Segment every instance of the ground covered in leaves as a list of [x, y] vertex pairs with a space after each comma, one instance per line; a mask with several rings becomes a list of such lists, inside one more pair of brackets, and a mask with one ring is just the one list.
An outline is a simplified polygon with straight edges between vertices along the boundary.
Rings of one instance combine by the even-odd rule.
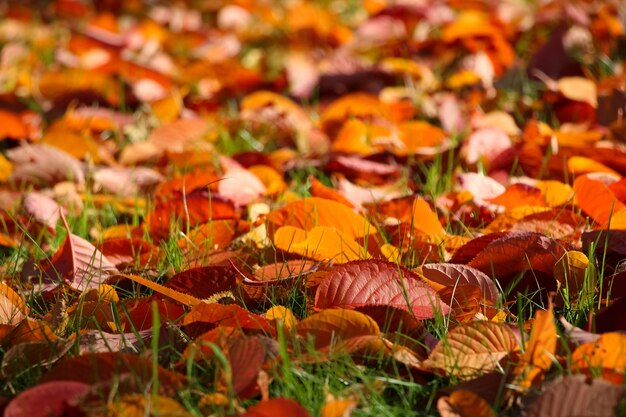
[[622, 118], [626, 103], [626, 6], [620, 1], [433, 0], [197, 1], [35, 0], [3, 4], [0, 25], [0, 274], [0, 404], [6, 416], [182, 416], [241, 415], [258, 417], [435, 416], [625, 416], [626, 301], [626, 125]]

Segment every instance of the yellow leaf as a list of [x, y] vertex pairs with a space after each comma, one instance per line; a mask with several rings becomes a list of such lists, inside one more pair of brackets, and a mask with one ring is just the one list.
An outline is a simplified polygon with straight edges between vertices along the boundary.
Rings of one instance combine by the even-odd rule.
[[265, 314], [266, 319], [271, 320], [277, 321], [281, 321], [287, 330], [297, 327], [298, 321], [291, 311], [291, 310], [285, 307], [281, 306], [274, 306], [268, 310]]
[[125, 394], [118, 400], [107, 405], [107, 416], [114, 417], [150, 417], [154, 416], [169, 417], [192, 417], [183, 406], [173, 399], [162, 396], [154, 396], [150, 398], [143, 394], [138, 394]]
[[294, 253], [317, 260], [332, 260], [337, 263], [344, 263], [354, 260], [371, 258], [368, 252], [361, 246], [350, 236], [336, 229], [322, 226], [312, 228], [309, 232], [292, 226], [283, 226], [276, 231], [274, 235], [274, 243], [276, 247], [290, 253]]
[[626, 208], [623, 208], [615, 213], [611, 218], [610, 223], [610, 229], [615, 230], [626, 230]]
[[445, 27], [442, 34], [442, 40], [445, 42], [453, 42], [459, 39], [471, 37], [490, 37], [499, 31], [490, 23], [486, 14], [482, 12], [474, 10], [466, 10], [458, 14], [455, 20]]
[[257, 177], [262, 182], [265, 187], [265, 195], [274, 195], [284, 191], [288, 188], [284, 181], [282, 176], [278, 172], [272, 168], [266, 165], [255, 165], [248, 168], [247, 170]]
[[315, 197], [311, 197], [298, 200], [290, 203], [280, 209], [270, 212], [267, 216], [268, 221], [276, 226], [292, 226], [306, 231], [318, 226], [333, 228], [346, 235], [353, 240], [375, 232], [375, 228], [362, 216], [357, 214], [344, 204], [331, 200]]
[[13, 171], [13, 167], [12, 163], [8, 161], [4, 155], [0, 154], [0, 182], [6, 182], [9, 178], [11, 175]]
[[603, 137], [603, 133], [598, 131], [576, 132], [572, 132], [556, 131], [555, 134], [559, 146], [568, 147], [591, 147]]
[[540, 189], [544, 196], [547, 206], [552, 207], [557, 207], [566, 204], [573, 196], [573, 188], [567, 184], [554, 180], [541, 180], [543, 181], [537, 181], [534, 185], [536, 188]]
[[568, 171], [576, 175], [580, 175], [589, 173], [594, 172], [603, 172], [611, 174], [621, 178], [621, 176], [619, 173], [603, 164], [596, 161], [590, 158], [585, 157], [581, 156], [573, 156], [568, 159], [567, 163]]
[[88, 130], [76, 130], [71, 128], [63, 119], [52, 124], [43, 137], [42, 142], [50, 145], [62, 150], [67, 153], [79, 159], [83, 159], [87, 154], [96, 162], [100, 162], [100, 157], [97, 144], [95, 143]]
[[335, 152], [354, 154], [365, 156], [372, 154], [374, 151], [370, 143], [370, 133], [368, 127], [363, 121], [356, 119], [350, 119], [343, 124], [336, 138], [331, 145], [331, 149]]
[[580, 77], [563, 77], [558, 80], [557, 83], [559, 90], [565, 97], [571, 100], [584, 102], [596, 108], [598, 104], [597, 99], [597, 87], [595, 82], [586, 78]]

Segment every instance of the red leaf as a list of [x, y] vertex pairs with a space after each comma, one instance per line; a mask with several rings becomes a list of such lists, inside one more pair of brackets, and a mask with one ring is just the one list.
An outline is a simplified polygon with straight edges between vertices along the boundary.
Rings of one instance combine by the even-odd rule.
[[241, 417], [309, 417], [308, 412], [297, 402], [295, 400], [283, 398], [274, 398], [267, 401], [261, 402], [249, 408], [247, 412], [239, 416]]
[[198, 190], [183, 197], [179, 197], [164, 201], [157, 201], [154, 209], [147, 215], [146, 222], [150, 227], [151, 232], [159, 236], [164, 236], [168, 234], [172, 224], [181, 224], [183, 231], [187, 227], [192, 227], [199, 224], [205, 223], [211, 220], [226, 219], [238, 219], [239, 217], [232, 204], [217, 196], [202, 190]]
[[466, 265], [447, 263], [434, 263], [424, 265], [416, 270], [420, 273], [427, 279], [445, 287], [461, 285], [474, 285], [480, 288], [485, 298], [494, 303], [498, 297], [498, 291], [495, 284], [491, 278], [482, 272]]
[[566, 251], [565, 247], [557, 241], [537, 233], [524, 232], [520, 233], [511, 233], [490, 242], [468, 265], [481, 271], [490, 276], [494, 275], [498, 277], [528, 270], [539, 271], [552, 275], [554, 265]]
[[164, 322], [168, 320], [175, 321], [179, 319], [184, 313], [183, 308], [178, 304], [170, 301], [162, 300], [158, 300], [154, 296], [145, 298], [125, 300], [126, 308], [119, 312], [120, 318], [120, 326], [126, 331], [132, 331], [134, 330], [141, 331], [153, 328], [153, 308], [152, 303], [155, 302], [157, 306], [157, 310], [160, 318], [160, 322]]
[[42, 291], [50, 290], [60, 284], [61, 280], [66, 281], [74, 290], [83, 291], [87, 289], [96, 288], [106, 280], [110, 274], [115, 274], [119, 273], [114, 264], [90, 243], [82, 238], [71, 233], [70, 229], [63, 215], [60, 216], [68, 234], [61, 248], [56, 252], [51, 260], [45, 262], [43, 268], [44, 281], [41, 287]]
[[183, 271], [173, 276], [164, 286], [171, 288], [184, 293], [192, 295], [197, 298], [206, 299], [217, 293], [232, 290], [237, 286], [237, 279], [233, 269], [225, 266], [212, 265], [210, 266], [194, 268]]
[[228, 348], [228, 358], [230, 363], [232, 383], [233, 390], [235, 394], [240, 394], [252, 385], [256, 383], [257, 376], [265, 360], [265, 348], [258, 337], [250, 336], [252, 337], [240, 336], [230, 341]]
[[106, 256], [109, 261], [116, 265], [133, 263], [138, 259], [142, 265], [151, 260], [156, 260], [158, 255], [157, 250], [153, 245], [140, 238], [130, 237], [132, 238], [121, 237], [117, 238], [106, 239], [102, 244], [101, 249], [102, 253]]
[[[127, 374], [148, 386], [152, 381], [153, 376], [152, 363], [150, 359], [132, 354], [116, 352], [105, 352], [103, 353], [89, 353], [69, 358], [63, 359], [55, 364], [52, 369], [41, 378], [38, 382], [63, 381], [73, 381], [91, 384], [106, 382], [123, 374]], [[164, 369], [159, 367], [158, 374], [160, 386], [167, 390], [180, 388], [185, 380], [182, 375]]]
[[10, 402], [4, 411], [4, 417], [42, 417], [68, 415], [67, 410], [78, 398], [89, 390], [90, 386], [81, 382], [59, 380], [37, 385], [23, 391]]
[[376, 260], [351, 261], [330, 271], [318, 288], [315, 299], [315, 308], [322, 309], [334, 307], [354, 308], [368, 306], [386, 305], [412, 312], [417, 319], [433, 318], [437, 313], [447, 313], [450, 308], [439, 299], [434, 290], [427, 285], [414, 273], [393, 263]]

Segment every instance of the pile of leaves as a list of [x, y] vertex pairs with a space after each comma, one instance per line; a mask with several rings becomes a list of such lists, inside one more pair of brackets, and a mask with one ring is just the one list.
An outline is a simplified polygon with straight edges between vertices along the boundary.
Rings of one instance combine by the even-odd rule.
[[7, 417], [63, 415], [162, 416], [214, 415], [343, 417], [353, 415], [530, 416], [621, 415], [625, 412], [626, 325], [626, 125], [622, 117], [626, 104], [626, 8], [622, 1], [545, 1], [398, 0], [273, 2], [260, 0], [151, 2], [108, 0], [9, 1], [0, 24], [0, 276], [0, 403]]

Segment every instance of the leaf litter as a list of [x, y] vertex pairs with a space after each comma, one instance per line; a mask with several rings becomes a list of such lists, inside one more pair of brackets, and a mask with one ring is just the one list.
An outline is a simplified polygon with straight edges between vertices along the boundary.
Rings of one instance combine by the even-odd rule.
[[57, 0], [6, 4], [0, 24], [0, 255], [3, 259], [0, 298], [1, 407], [6, 416], [87, 415], [162, 415], [337, 416], [389, 414], [459, 416], [528, 415], [623, 415], [626, 338], [624, 264], [626, 146], [624, 140], [626, 10], [621, 2], [429, 1], [323, 1], [145, 2]]

